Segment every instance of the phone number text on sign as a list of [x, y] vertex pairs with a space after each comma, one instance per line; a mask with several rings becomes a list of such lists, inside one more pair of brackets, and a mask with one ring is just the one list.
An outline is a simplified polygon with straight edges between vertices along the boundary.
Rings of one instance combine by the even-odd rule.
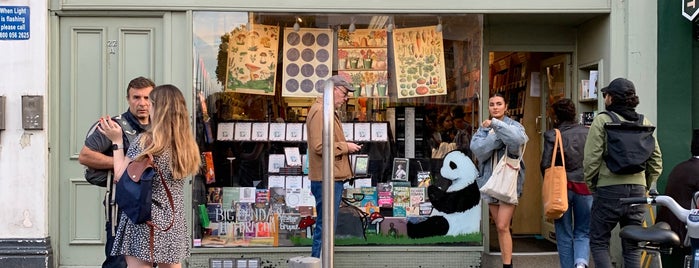
[[28, 40], [30, 37], [30, 8], [27, 6], [0, 6], [0, 40]]

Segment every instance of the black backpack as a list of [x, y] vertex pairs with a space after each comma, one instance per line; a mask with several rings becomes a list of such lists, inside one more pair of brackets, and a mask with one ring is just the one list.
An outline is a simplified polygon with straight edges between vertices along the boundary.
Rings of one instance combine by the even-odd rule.
[[612, 112], [605, 111], [600, 114], [608, 114], [611, 118], [613, 122], [605, 123], [604, 128], [606, 130], [607, 144], [607, 151], [603, 157], [609, 170], [616, 174], [634, 174], [645, 170], [645, 162], [649, 159], [655, 148], [655, 139], [652, 134], [657, 127], [643, 125], [644, 118], [642, 114], [639, 114], [639, 119], [635, 122], [621, 122], [617, 115]]
[[[107, 187], [107, 177], [112, 175], [112, 171], [103, 169], [93, 169], [85, 166], [85, 171], [84, 176], [87, 181], [92, 184], [98, 186], [103, 187]], [[124, 154], [131, 143], [137, 135], [137, 131], [129, 124], [127, 120], [120, 115], [119, 115], [112, 118], [113, 121], [119, 122], [125, 139], [123, 140], [125, 148], [124, 149]], [[86, 138], [93, 134], [96, 130], [99, 122], [95, 122], [92, 126], [88, 131], [86, 135]], [[112, 157], [112, 149], [110, 148], [101, 153]]]

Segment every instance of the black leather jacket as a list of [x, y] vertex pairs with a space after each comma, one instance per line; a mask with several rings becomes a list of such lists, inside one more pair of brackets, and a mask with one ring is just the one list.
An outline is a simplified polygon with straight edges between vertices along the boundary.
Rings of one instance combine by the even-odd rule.
[[[585, 142], [588, 132], [588, 128], [580, 124], [569, 122], [564, 122], [558, 128], [561, 132], [564, 150], [567, 176], [568, 181], [584, 183], [583, 163]], [[552, 128], [544, 133], [544, 147], [540, 165], [542, 174], [543, 175], [545, 169], [551, 165], [551, 161], [555, 139], [555, 132]], [[557, 165], [561, 165], [560, 152], [556, 159]]]

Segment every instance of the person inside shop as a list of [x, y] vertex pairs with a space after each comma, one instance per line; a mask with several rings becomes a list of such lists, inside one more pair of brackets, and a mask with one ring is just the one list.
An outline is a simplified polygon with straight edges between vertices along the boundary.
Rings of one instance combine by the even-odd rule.
[[467, 155], [472, 158], [472, 153], [470, 150], [470, 143], [472, 131], [472, 127], [465, 119], [466, 116], [461, 106], [457, 106], [453, 108], [451, 113], [453, 118], [453, 122], [454, 126], [457, 131], [455, 135], [454, 141], [456, 144], [456, 148], [461, 150], [465, 150]]
[[[675, 166], [669, 174], [665, 192], [664, 194], [670, 196], [685, 209], [691, 209], [692, 198], [695, 192], [699, 191], [699, 161], [699, 129], [694, 129], [691, 141], [691, 148], [690, 146], [691, 157]], [[670, 210], [663, 206], [658, 206], [658, 215], [656, 222], [664, 221], [670, 224], [672, 230], [680, 236], [681, 242], [685, 239], [687, 232], [686, 225], [677, 218]], [[663, 265], [667, 267], [681, 267], [685, 255], [691, 254], [691, 247], [687, 246], [682, 246], [678, 248], [673, 248], [672, 253], [669, 257], [663, 256]]]
[[451, 143], [453, 142], [457, 132], [457, 130], [454, 126], [453, 122], [453, 118], [451, 114], [444, 114], [439, 117], [440, 136], [441, 142]]
[[[565, 166], [567, 181], [568, 210], [564, 213], [562, 217], [554, 220], [557, 247], [559, 255], [560, 267], [568, 267], [583, 268], [588, 267], [590, 250], [589, 245], [589, 232], [590, 214], [592, 203], [592, 195], [584, 181], [583, 174], [583, 157], [585, 141], [589, 130], [577, 122], [576, 108], [572, 100], [564, 98], [552, 103], [554, 129], [557, 128], [560, 132], [565, 159]], [[542, 176], [547, 168], [554, 164], [558, 166], [562, 165], [560, 152], [558, 153], [556, 163], [551, 163], [556, 137], [555, 129], [544, 132], [544, 148], [540, 164]]]
[[[593, 202], [591, 212], [590, 233], [590, 248], [595, 267], [600, 268], [612, 267], [612, 261], [610, 255], [610, 242], [612, 230], [619, 224], [623, 227], [629, 225], [642, 225], [646, 210], [645, 206], [627, 206], [620, 203], [619, 198], [634, 197], [645, 197], [648, 189], [656, 182], [662, 171], [662, 161], [661, 152], [655, 137], [655, 147], [649, 158], [645, 163], [645, 170], [632, 174], [618, 174], [611, 171], [608, 167], [604, 159], [607, 146], [607, 134], [604, 128], [605, 123], [613, 122], [610, 115], [601, 113], [594, 117], [584, 148], [584, 177], [589, 189], [593, 192]], [[601, 90], [607, 112], [616, 114], [621, 120], [630, 121], [637, 121], [641, 116], [634, 110], [639, 103], [634, 84], [625, 78], [618, 78], [611, 81], [609, 85]], [[624, 267], [640, 267], [641, 251], [637, 243], [622, 238]], [[643, 125], [651, 125], [650, 121], [645, 116]]]
[[[518, 122], [508, 117], [505, 113], [507, 109], [507, 104], [502, 94], [496, 93], [489, 98], [489, 108], [490, 118], [483, 121], [471, 140], [471, 150], [478, 161], [480, 175], [477, 181], [479, 188], [483, 186], [493, 173], [492, 157], [499, 159], [506, 154], [513, 158], [519, 158], [522, 153], [522, 148], [528, 140], [524, 127]], [[510, 225], [516, 205], [504, 202], [482, 193], [482, 198], [489, 206], [490, 217], [495, 221], [503, 268], [513, 268], [512, 259], [513, 244], [510, 230]], [[524, 165], [520, 163], [517, 181], [517, 196], [521, 196], [525, 170]]]
[[[113, 169], [112, 150], [120, 148], [113, 148], [112, 143], [107, 137], [100, 132], [96, 131], [97, 123], [90, 131], [89, 131], [78, 157], [78, 162], [87, 167], [86, 174], [86, 179], [91, 180], [101, 178], [100, 181], [105, 181], [103, 187], [107, 187], [107, 194], [103, 203], [106, 210], [106, 230], [105, 259], [102, 265], [105, 268], [123, 268], [127, 267], [124, 257], [119, 255], [115, 256], [110, 255], [114, 239], [113, 226], [118, 220], [118, 214], [114, 205], [113, 198], [112, 183], [107, 183], [107, 178], [109, 171]], [[149, 124], [149, 112], [150, 108], [149, 95], [155, 86], [154, 82], [147, 78], [143, 77], [138, 77], [131, 80], [127, 87], [127, 94], [126, 99], [129, 106], [128, 110], [117, 117], [113, 117], [122, 125], [122, 129], [131, 129], [128, 131], [123, 131], [123, 136], [124, 146], [128, 147], [137, 135], [145, 131]]]
[[[321, 253], [323, 218], [322, 202], [323, 182], [324, 179], [332, 179], [334, 183], [334, 222], [336, 222], [342, 195], [344, 181], [353, 177], [349, 159], [349, 154], [358, 152], [362, 147], [359, 145], [345, 140], [344, 133], [340, 119], [337, 113], [335, 113], [333, 127], [334, 125], [334, 143], [332, 160], [334, 158], [334, 178], [323, 178], [323, 127], [324, 123], [323, 112], [323, 96], [316, 98], [316, 99], [310, 108], [307, 117], [309, 175], [311, 182], [311, 191], [316, 201], [316, 208], [317, 214], [316, 225], [313, 234], [312, 252], [310, 256], [319, 258]], [[333, 91], [333, 95], [334, 106], [336, 110], [342, 107], [349, 97], [349, 94], [354, 91], [350, 84], [339, 76], [335, 75], [330, 78], [334, 85]]]
[[[149, 223], [135, 224], [122, 211], [116, 231], [112, 255], [124, 255], [129, 267], [151, 267], [155, 263], [164, 268], [179, 268], [183, 259], [189, 257], [190, 231], [186, 227], [184, 193], [185, 178], [199, 172], [201, 160], [199, 150], [191, 128], [185, 99], [181, 91], [174, 85], [162, 85], [154, 88], [149, 96], [151, 120], [151, 127], [138, 136], [125, 153], [123, 147], [123, 140], [120, 125], [106, 118], [101, 118], [98, 130], [112, 141], [119, 149], [115, 150], [113, 158], [115, 178], [120, 178], [131, 161], [152, 155], [154, 164], [171, 192], [167, 193], [160, 179], [153, 180], [152, 193], [153, 203], [151, 215], [153, 223], [158, 226], [166, 226], [173, 221], [171, 228], [166, 231], [156, 228], [150, 228]], [[173, 200], [174, 209], [170, 207], [169, 200]], [[151, 238], [153, 243], [151, 248]]]

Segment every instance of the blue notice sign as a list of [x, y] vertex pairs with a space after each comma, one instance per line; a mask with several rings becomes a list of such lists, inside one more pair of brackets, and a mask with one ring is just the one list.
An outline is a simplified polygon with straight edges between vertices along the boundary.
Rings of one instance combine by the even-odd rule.
[[30, 37], [30, 8], [27, 6], [0, 6], [0, 40], [28, 40]]

